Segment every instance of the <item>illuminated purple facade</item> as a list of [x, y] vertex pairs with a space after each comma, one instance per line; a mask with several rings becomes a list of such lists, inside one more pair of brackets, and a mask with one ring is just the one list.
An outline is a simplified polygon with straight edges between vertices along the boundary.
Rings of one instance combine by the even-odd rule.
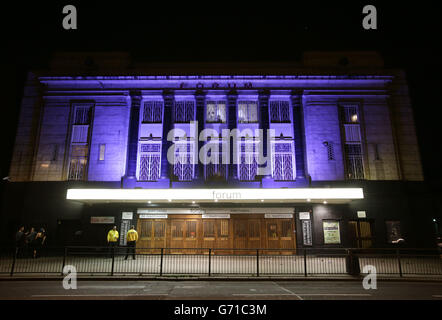
[[[69, 188], [92, 188], [99, 187], [123, 189], [226, 188], [317, 188], [354, 187], [363, 188], [366, 197], [362, 200], [336, 201], [329, 199], [272, 202], [270, 212], [293, 213], [294, 247], [313, 245], [322, 246], [327, 244], [323, 234], [323, 221], [333, 220], [340, 221], [343, 240], [335, 245], [348, 246], [347, 233], [351, 233], [351, 221], [370, 220], [370, 239], [380, 232], [385, 239], [376, 239], [376, 245], [385, 245], [388, 228], [383, 221], [409, 221], [409, 217], [402, 218], [399, 207], [389, 213], [382, 212], [382, 205], [371, 202], [370, 198], [380, 183], [385, 185], [410, 181], [422, 181], [423, 177], [407, 88], [402, 71], [394, 70], [356, 68], [350, 72], [337, 69], [332, 74], [328, 69], [301, 67], [282, 74], [208, 74], [154, 75], [126, 70], [118, 72], [74, 73], [42, 71], [30, 73], [25, 89], [15, 147], [9, 176], [12, 183], [58, 185], [65, 191]], [[144, 202], [127, 204], [123, 201], [92, 202], [87, 205], [63, 199], [71, 208], [70, 217], [57, 216], [56, 220], [77, 219], [88, 225], [90, 216], [113, 216], [118, 225], [122, 211], [136, 212], [141, 208], [152, 208]], [[297, 215], [302, 212], [312, 214], [313, 240], [308, 243], [301, 231], [302, 220]], [[231, 201], [224, 203], [233, 213], [235, 208], [264, 208], [266, 198], [255, 204]], [[188, 203], [152, 204], [154, 208], [188, 208]], [[222, 133], [238, 129], [238, 140]], [[198, 208], [216, 208], [216, 203]], [[267, 160], [264, 164], [259, 158], [260, 154]], [[213, 159], [208, 163], [201, 163], [206, 158]], [[209, 152], [201, 152], [210, 145]], [[258, 129], [265, 133], [257, 136]]]

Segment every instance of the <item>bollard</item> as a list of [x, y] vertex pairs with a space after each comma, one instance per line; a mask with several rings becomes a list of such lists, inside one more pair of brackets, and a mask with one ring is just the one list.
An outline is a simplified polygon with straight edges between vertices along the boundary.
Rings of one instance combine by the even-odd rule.
[[348, 249], [350, 250], [347, 250], [346, 263], [347, 273], [351, 275], [360, 275], [360, 272], [359, 261], [358, 257], [353, 254], [352, 250]]

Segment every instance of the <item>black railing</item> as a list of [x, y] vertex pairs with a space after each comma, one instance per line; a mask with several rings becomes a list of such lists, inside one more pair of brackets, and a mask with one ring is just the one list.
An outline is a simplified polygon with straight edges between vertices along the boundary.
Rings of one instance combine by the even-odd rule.
[[269, 276], [282, 275], [291, 276], [332, 275], [354, 275], [365, 274], [373, 271], [371, 266], [375, 267], [377, 275], [396, 275], [400, 277], [411, 275], [437, 275], [442, 276], [442, 256], [439, 251], [431, 249], [414, 249], [410, 248], [394, 249], [355, 249], [351, 248], [309, 249], [241, 249], [217, 248], [137, 248], [133, 256], [131, 251], [125, 260], [127, 247], [66, 247], [64, 248], [46, 248], [36, 260], [29, 254], [19, 254], [14, 250], [0, 251], [0, 274], [16, 274], [33, 273], [62, 274], [65, 266], [73, 266], [77, 273], [96, 275], [104, 274], [109, 275], [135, 274], [140, 275], [194, 275], [215, 276], [224, 275]]

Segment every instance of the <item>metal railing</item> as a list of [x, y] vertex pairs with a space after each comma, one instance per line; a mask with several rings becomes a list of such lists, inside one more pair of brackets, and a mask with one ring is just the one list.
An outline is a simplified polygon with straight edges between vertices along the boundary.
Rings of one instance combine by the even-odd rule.
[[131, 251], [126, 259], [127, 247], [66, 247], [64, 248], [48, 248], [37, 258], [24, 254], [17, 256], [16, 251], [12, 249], [0, 252], [0, 274], [17, 274], [32, 273], [63, 274], [64, 267], [68, 265], [74, 266], [78, 273], [97, 275], [122, 275], [126, 274], [147, 275], [193, 275], [216, 276], [220, 275], [273, 276], [277, 275], [292, 276], [331, 275], [357, 275], [369, 272], [366, 266], [374, 266], [378, 275], [396, 275], [401, 277], [411, 275], [437, 275], [442, 276], [442, 254], [436, 249], [364, 249], [342, 248], [319, 249], [315, 248], [289, 249], [243, 249], [209, 248], [136, 248], [134, 260]]

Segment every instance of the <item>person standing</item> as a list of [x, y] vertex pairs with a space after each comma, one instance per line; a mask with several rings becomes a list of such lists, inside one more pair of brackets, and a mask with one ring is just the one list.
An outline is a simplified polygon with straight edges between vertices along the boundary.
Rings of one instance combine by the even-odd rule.
[[27, 236], [26, 237], [26, 241], [28, 248], [28, 255], [32, 257], [33, 257], [36, 255], [35, 250], [35, 241], [37, 233], [34, 227], [31, 227], [31, 229]]
[[34, 256], [33, 257], [34, 259], [40, 257], [41, 257], [41, 253], [46, 241], [46, 233], [44, 228], [41, 228], [39, 232], [37, 234], [35, 238]]
[[127, 260], [128, 257], [131, 252], [134, 261], [135, 259], [135, 251], [136, 243], [138, 239], [138, 234], [134, 226], [131, 226], [130, 230], [128, 232], [126, 237], [127, 239], [127, 248], [126, 255], [124, 260]]
[[110, 250], [111, 258], [114, 253], [115, 247], [117, 246], [118, 242], [119, 234], [115, 225], [108, 233], [107, 237], [107, 241], [110, 248]]
[[16, 248], [15, 253], [17, 258], [19, 258], [23, 257], [23, 252], [25, 244], [25, 239], [24, 226], [21, 226], [17, 232], [15, 238], [15, 246]]

